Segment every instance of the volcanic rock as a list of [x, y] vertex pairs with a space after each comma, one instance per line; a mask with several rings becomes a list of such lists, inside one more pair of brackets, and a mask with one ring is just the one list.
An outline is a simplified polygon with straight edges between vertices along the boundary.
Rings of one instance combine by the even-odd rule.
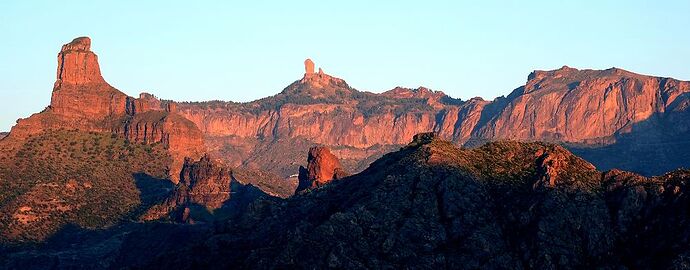
[[67, 44], [63, 45], [62, 49], [58, 55], [58, 61], [57, 76], [53, 91], [50, 108], [54, 113], [67, 118], [82, 118], [91, 121], [98, 121], [110, 116], [124, 114], [129, 97], [111, 86], [102, 78], [97, 55], [90, 50], [91, 40], [87, 37], [80, 37]]
[[185, 158], [184, 163], [181, 169], [179, 178], [180, 180], [171, 196], [163, 203], [150, 209], [141, 218], [145, 220], [152, 220], [159, 219], [169, 214], [178, 215], [177, 221], [188, 222], [194, 222], [190, 217], [191, 207], [201, 206], [210, 210], [219, 208], [231, 197], [231, 183], [232, 179], [231, 170], [217, 162], [212, 160], [208, 155], [204, 155], [197, 162], [189, 158]]
[[121, 135], [132, 142], [148, 144], [164, 144], [174, 159], [170, 167], [170, 177], [176, 184], [185, 157], [198, 158], [206, 151], [202, 133], [194, 123], [176, 113], [176, 105], [170, 101], [162, 101], [150, 94], [142, 93], [138, 99], [128, 96], [111, 86], [102, 78], [96, 54], [90, 50], [91, 40], [87, 37], [80, 37], [63, 46], [58, 56], [57, 76], [52, 95], [50, 106], [45, 110], [26, 119], [20, 119], [11, 131], [7, 145], [11, 148], [21, 144], [28, 137], [50, 130], [64, 129], [103, 133], [113, 133]]
[[[669, 78], [646, 76], [615, 68], [604, 70], [582, 70], [566, 67], [550, 71], [534, 71], [528, 77], [525, 85], [516, 89], [508, 96], [486, 101], [477, 98], [464, 101], [452, 98], [440, 92], [421, 87], [417, 89], [397, 88], [381, 94], [361, 92], [352, 88], [343, 80], [321, 72], [314, 74], [313, 61], [305, 60], [305, 76], [287, 87], [277, 95], [249, 103], [187, 103], [180, 105], [144, 95], [137, 99], [128, 97], [107, 84], [101, 77], [96, 55], [90, 51], [90, 39], [79, 38], [63, 46], [59, 54], [57, 78], [51, 103], [45, 112], [20, 121], [10, 136], [23, 138], [50, 128], [64, 128], [103, 132], [109, 132], [118, 118], [154, 110], [176, 112], [193, 122], [201, 131], [214, 154], [224, 158], [228, 164], [245, 164], [258, 168], [270, 168], [272, 172], [286, 177], [295, 169], [291, 160], [299, 157], [304, 145], [322, 145], [334, 147], [348, 170], [359, 171], [384, 153], [406, 144], [417, 133], [434, 131], [441, 137], [462, 145], [477, 146], [488, 141], [504, 139], [552, 141], [563, 143], [601, 168], [623, 167], [649, 175], [689, 165], [684, 153], [690, 152], [682, 142], [690, 133], [690, 119], [684, 116], [690, 107], [690, 83]], [[653, 156], [654, 163], [628, 158], [634, 150], [633, 156]], [[288, 155], [282, 162], [272, 158], [279, 155]]]
[[314, 73], [314, 63], [311, 59], [307, 59], [304, 61], [305, 69], [305, 76], [310, 75]]
[[[180, 113], [198, 125], [207, 136], [207, 141], [219, 146], [229, 144], [247, 151], [243, 154], [221, 153], [227, 162], [233, 164], [251, 164], [257, 167], [271, 168], [273, 172], [287, 176], [295, 169], [288, 161], [277, 166], [270, 161], [281, 153], [264, 150], [270, 147], [297, 159], [304, 143], [329, 146], [344, 152], [340, 156], [346, 169], [353, 171], [364, 169], [375, 158], [410, 141], [415, 134], [433, 131], [443, 138], [461, 145], [478, 146], [489, 141], [508, 139], [524, 141], [546, 141], [566, 143], [570, 149], [584, 149], [578, 152], [604, 169], [622, 166], [649, 175], [684, 166], [690, 166], [682, 153], [690, 151], [682, 143], [664, 144], [665, 141], [682, 141], [690, 132], [690, 118], [684, 117], [690, 107], [690, 83], [667, 78], [641, 75], [619, 69], [599, 70], [581, 70], [565, 67], [550, 71], [535, 71], [529, 75], [525, 85], [514, 90], [510, 95], [490, 101], [475, 98], [465, 101], [451, 98], [442, 92], [421, 87], [416, 89], [398, 88], [379, 94], [358, 91], [352, 88], [342, 79], [319, 73], [304, 77], [285, 88], [280, 94], [250, 103], [238, 104], [225, 103], [221, 106], [210, 107], [205, 104], [182, 104], [179, 109]], [[625, 150], [640, 149], [636, 156], [652, 155], [663, 162], [648, 163], [640, 159], [631, 160]], [[640, 141], [652, 141], [664, 150], [658, 150], [651, 144], [641, 147]], [[595, 148], [615, 144], [622, 146], [595, 152]]]
[[91, 42], [90, 38], [86, 37], [80, 37], [67, 44], [63, 45], [58, 57], [58, 65], [56, 86], [63, 84], [80, 84], [101, 83], [105, 82], [101, 76], [100, 68], [98, 62], [98, 57], [90, 50]]
[[214, 211], [225, 206], [224, 210], [238, 212], [245, 208], [252, 202], [259, 198], [270, 196], [247, 181], [246, 172], [233, 170], [206, 154], [196, 161], [186, 157], [180, 173], [179, 182], [172, 193], [164, 202], [149, 209], [140, 219], [145, 220], [155, 220], [163, 218], [170, 218], [174, 221], [189, 223], [194, 223], [198, 221], [209, 221], [213, 218], [208, 211]]
[[341, 179], [347, 175], [340, 162], [336, 156], [331, 153], [329, 148], [321, 146], [317, 146], [309, 149], [307, 161], [307, 168], [300, 167], [299, 184], [297, 192], [307, 189], [317, 188], [323, 186], [331, 181]]
[[184, 204], [189, 203], [202, 205], [210, 209], [220, 208], [224, 202], [230, 198], [230, 185], [232, 178], [231, 171], [224, 167], [212, 162], [208, 155], [204, 155], [199, 161], [193, 162], [190, 158], [185, 159], [184, 165], [180, 173], [180, 181], [181, 187], [185, 187], [185, 190], [178, 195], [177, 204]]

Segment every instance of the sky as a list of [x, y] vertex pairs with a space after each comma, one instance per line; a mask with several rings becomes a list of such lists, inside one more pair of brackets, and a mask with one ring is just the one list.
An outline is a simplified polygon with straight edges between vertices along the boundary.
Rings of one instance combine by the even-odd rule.
[[8, 131], [18, 118], [25, 118], [49, 105], [60, 47], [79, 35], [92, 37], [92, 49], [98, 56], [103, 76], [110, 84], [129, 95], [136, 96], [141, 92], [150, 92], [161, 98], [182, 101], [224, 100], [244, 102], [276, 94], [304, 74], [303, 60], [310, 58], [327, 73], [344, 79], [354, 88], [365, 91], [382, 92], [398, 86], [414, 88], [424, 86], [463, 100], [478, 96], [488, 99], [507, 94], [524, 83], [530, 71], [555, 69], [565, 65], [577, 68], [602, 69], [616, 67], [644, 74], [690, 80], [690, 1], [597, 0], [561, 1], [432, 1], [260, 1], [48, 1], [2, 0], [0, 4], [0, 131]]

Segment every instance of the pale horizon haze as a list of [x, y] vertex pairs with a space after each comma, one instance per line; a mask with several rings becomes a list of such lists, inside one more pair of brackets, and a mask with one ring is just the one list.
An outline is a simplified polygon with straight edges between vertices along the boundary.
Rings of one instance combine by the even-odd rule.
[[424, 86], [464, 100], [477, 96], [488, 100], [504, 95], [523, 84], [531, 71], [556, 69], [564, 65], [580, 69], [602, 69], [616, 67], [642, 74], [690, 80], [690, 1], [593, 1], [342, 1], [130, 1], [0, 1], [0, 131], [9, 131], [18, 118], [25, 118], [49, 105], [60, 47], [78, 36], [90, 36], [93, 50], [98, 56], [103, 77], [113, 86], [131, 96], [147, 91], [161, 98], [182, 101], [220, 100], [245, 102], [276, 94], [304, 74], [303, 60], [310, 58], [327, 73], [346, 80], [352, 87], [362, 91], [381, 92], [400, 86], [413, 88]]

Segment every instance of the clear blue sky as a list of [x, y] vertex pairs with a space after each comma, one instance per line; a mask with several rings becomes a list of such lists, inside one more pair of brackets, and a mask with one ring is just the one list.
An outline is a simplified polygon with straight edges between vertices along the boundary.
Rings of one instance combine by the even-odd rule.
[[0, 2], [0, 129], [8, 131], [17, 118], [26, 117], [48, 105], [55, 76], [56, 57], [61, 45], [78, 36], [91, 36], [92, 49], [98, 54], [103, 75], [115, 87], [132, 96], [146, 90], [162, 98], [183, 101], [219, 100], [248, 101], [275, 94], [303, 74], [303, 59], [310, 57], [328, 73], [345, 79], [356, 89], [380, 92], [399, 86], [413, 87], [426, 86], [463, 99], [479, 96], [489, 99], [508, 93], [523, 83], [531, 70], [557, 68], [564, 65], [580, 68], [602, 69], [614, 66], [640, 73], [690, 80], [690, 1], [606, 1], [352, 1], [146, 1], [40, 1], [6, 0]]

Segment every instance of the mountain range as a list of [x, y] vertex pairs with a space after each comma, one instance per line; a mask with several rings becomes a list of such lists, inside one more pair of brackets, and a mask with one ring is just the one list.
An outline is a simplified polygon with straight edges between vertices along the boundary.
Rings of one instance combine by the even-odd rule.
[[565, 66], [557, 70], [532, 72], [525, 83], [506, 96], [487, 101], [480, 98], [462, 100], [422, 87], [414, 89], [400, 87], [381, 93], [360, 92], [306, 60], [304, 76], [273, 96], [246, 103], [217, 101], [181, 102], [159, 99], [147, 92], [132, 98], [105, 82], [89, 37], [80, 37], [62, 46], [57, 58], [57, 76], [48, 108], [18, 122], [9, 133], [0, 137], [0, 268], [106, 268], [472, 268], [686, 268], [690, 254], [686, 186], [688, 161], [690, 82], [637, 74], [617, 68], [602, 70], [579, 70]]

